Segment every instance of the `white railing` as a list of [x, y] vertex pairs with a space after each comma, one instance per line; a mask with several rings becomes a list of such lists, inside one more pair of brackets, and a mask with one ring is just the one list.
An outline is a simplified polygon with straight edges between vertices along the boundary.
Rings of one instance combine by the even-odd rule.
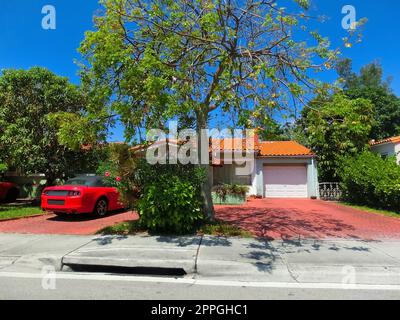
[[324, 183], [320, 183], [319, 186], [319, 191], [320, 197], [322, 200], [331, 201], [339, 201], [342, 197], [342, 192], [340, 188], [340, 184], [335, 182], [326, 182]]

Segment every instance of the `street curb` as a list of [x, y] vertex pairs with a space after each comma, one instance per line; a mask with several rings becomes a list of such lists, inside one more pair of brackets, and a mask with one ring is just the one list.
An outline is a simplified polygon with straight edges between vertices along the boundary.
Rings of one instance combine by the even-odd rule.
[[[114, 243], [114, 246], [107, 246], [108, 241], [118, 240], [115, 236], [108, 236], [98, 238], [104, 240], [106, 244], [97, 243], [93, 241], [63, 256], [61, 262], [63, 266], [73, 266], [81, 268], [111, 268], [140, 269], [167, 270], [182, 270], [187, 274], [196, 274], [196, 260], [202, 237], [167, 237], [160, 241], [157, 236], [149, 240], [145, 237], [119, 239], [119, 241], [126, 241], [124, 242]], [[187, 245], [185, 241], [191, 242]], [[175, 243], [176, 239], [178, 239], [178, 243]], [[147, 244], [148, 240], [152, 242]]]

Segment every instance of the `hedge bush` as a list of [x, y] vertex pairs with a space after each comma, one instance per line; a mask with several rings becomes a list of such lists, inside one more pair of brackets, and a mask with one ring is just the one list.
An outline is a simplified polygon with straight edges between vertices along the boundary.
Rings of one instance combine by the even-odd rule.
[[175, 234], [184, 234], [192, 231], [205, 219], [201, 209], [202, 205], [201, 196], [201, 183], [205, 180], [205, 175], [200, 169], [196, 169], [190, 166], [150, 166], [143, 163], [138, 167], [137, 176], [138, 182], [140, 182], [142, 187], [142, 193], [137, 205], [140, 216], [140, 222], [141, 226], [152, 232], [157, 232]]
[[384, 159], [379, 155], [369, 152], [364, 152], [356, 157], [344, 159], [342, 166], [339, 173], [342, 182], [341, 185], [344, 192], [344, 199], [355, 204], [366, 205], [382, 209], [387, 209], [400, 212], [400, 166], [398, 166], [394, 157]]

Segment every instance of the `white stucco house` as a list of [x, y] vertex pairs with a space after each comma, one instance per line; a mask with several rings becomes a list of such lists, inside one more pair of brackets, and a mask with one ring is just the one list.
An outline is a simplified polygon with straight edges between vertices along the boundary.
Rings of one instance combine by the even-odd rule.
[[[242, 176], [237, 174], [237, 165], [224, 163], [224, 160], [217, 164], [212, 164], [211, 175], [214, 186], [222, 183], [246, 185], [249, 186], [249, 195], [259, 196], [265, 198], [319, 198], [318, 185], [318, 174], [316, 158], [315, 154], [309, 149], [293, 141], [267, 141], [261, 142], [256, 138], [253, 149], [255, 158], [255, 164], [251, 174]], [[221, 153], [232, 152], [231, 147], [236, 144], [226, 139], [221, 142]], [[246, 145], [245, 141], [241, 141], [244, 149]]]
[[385, 157], [394, 156], [397, 158], [397, 163], [400, 164], [400, 136], [396, 136], [398, 137], [393, 137], [379, 141], [370, 141], [371, 149], [373, 152], [378, 153]]
[[[317, 164], [315, 154], [309, 149], [293, 141], [260, 141], [256, 135], [250, 139], [211, 139], [209, 145], [209, 160], [211, 165], [209, 171], [209, 177], [214, 186], [222, 184], [232, 184], [249, 186], [249, 196], [254, 196], [266, 198], [319, 198], [319, 192]], [[162, 159], [168, 163], [177, 163], [169, 162], [182, 152], [181, 148], [188, 147], [188, 141], [171, 140], [160, 140], [146, 146], [138, 146], [131, 148], [135, 153], [143, 155], [150, 153], [153, 160]], [[238, 168], [247, 166], [236, 160], [241, 156], [250, 154], [254, 166], [245, 174], [238, 174]], [[168, 160], [164, 159], [168, 153]]]

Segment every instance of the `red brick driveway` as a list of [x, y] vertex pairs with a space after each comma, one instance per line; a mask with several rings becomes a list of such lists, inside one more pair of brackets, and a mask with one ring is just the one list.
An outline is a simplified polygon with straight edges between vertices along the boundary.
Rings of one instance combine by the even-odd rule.
[[102, 218], [97, 218], [90, 215], [73, 215], [66, 217], [58, 217], [54, 215], [46, 215], [42, 216], [9, 221], [0, 221], [0, 233], [16, 233], [39, 234], [58, 234], [81, 235], [89, 235], [94, 234], [105, 227], [113, 225], [117, 223], [138, 219], [137, 214], [130, 212], [126, 212], [122, 213], [115, 213]]
[[322, 239], [348, 238], [369, 240], [392, 239], [400, 239], [400, 219], [383, 216], [347, 207], [334, 203], [330, 203], [317, 200], [289, 199], [261, 199], [257, 200], [251, 200], [243, 206], [216, 206], [217, 218], [234, 224], [252, 232], [256, 236], [272, 239], [293, 239], [297, 238]]
[[[295, 239], [299, 238], [316, 239], [323, 239], [346, 238], [371, 240], [390, 239], [400, 239], [400, 219], [392, 218], [370, 213], [331, 203], [315, 200], [285, 199], [261, 199], [259, 200], [252, 200], [241, 206], [216, 206], [217, 218], [230, 222], [252, 232], [256, 236], [271, 239]], [[138, 219], [137, 214], [129, 212], [127, 213], [118, 213], [102, 218], [95, 218], [89, 215], [83, 215], [61, 218], [54, 215], [48, 215], [11, 221], [0, 221], [0, 233], [60, 234], [87, 235], [93, 234], [105, 227], [118, 223]]]

